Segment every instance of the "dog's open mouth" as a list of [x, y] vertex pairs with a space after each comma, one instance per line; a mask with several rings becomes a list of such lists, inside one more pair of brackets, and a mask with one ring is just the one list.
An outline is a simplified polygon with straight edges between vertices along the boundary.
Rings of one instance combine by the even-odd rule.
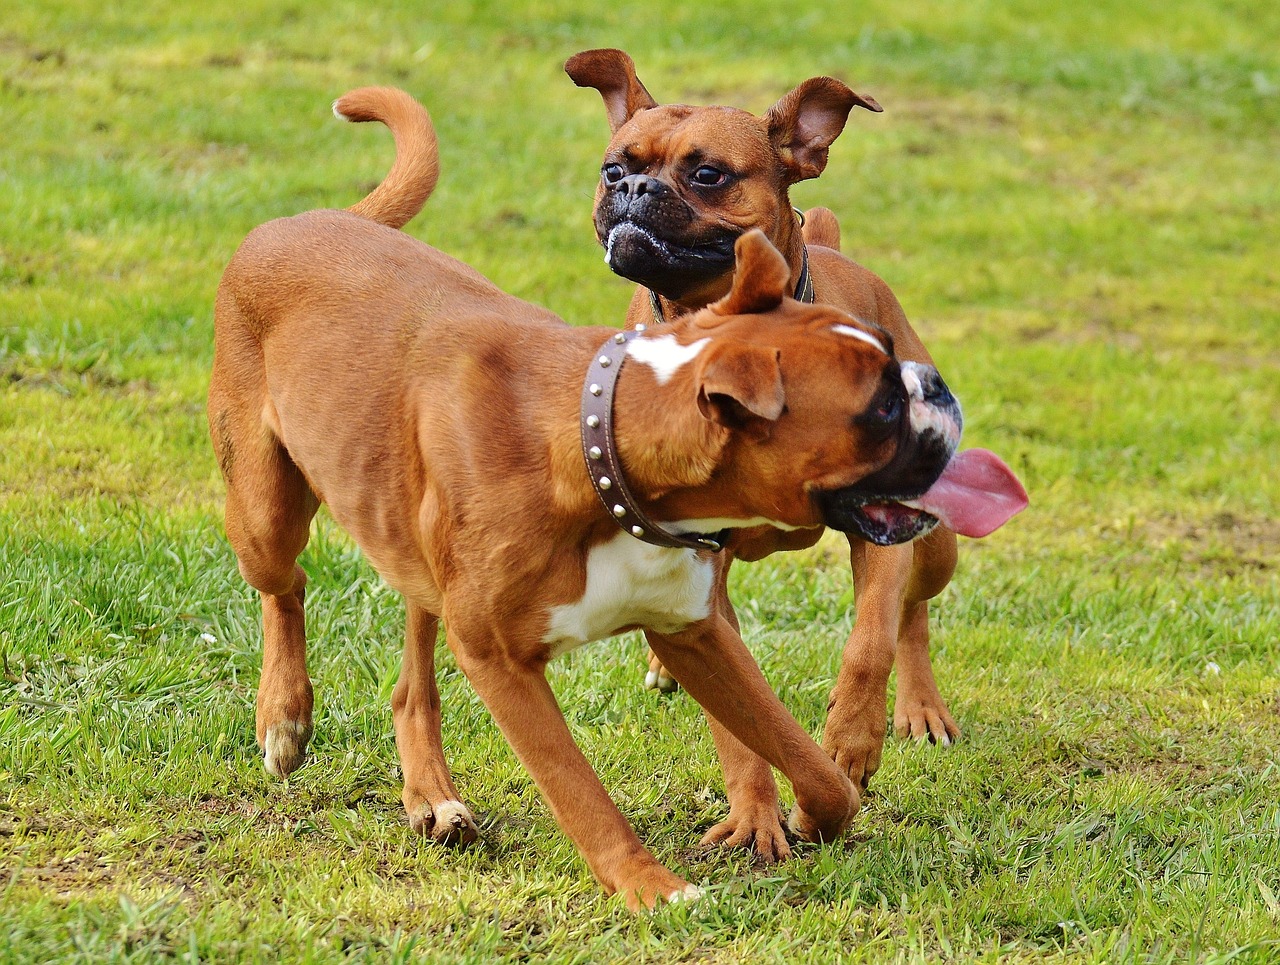
[[877, 496], [857, 492], [856, 487], [824, 494], [824, 515], [828, 525], [846, 532], [853, 532], [878, 545], [893, 545], [909, 541], [927, 533], [939, 522], [961, 535], [977, 538], [990, 534], [1029, 504], [1025, 489], [1010, 468], [992, 452], [982, 449], [972, 449], [955, 453], [939, 477], [926, 492], [910, 498]]
[[912, 540], [927, 533], [937, 525], [939, 518], [899, 502], [881, 502], [877, 503], [867, 503], [847, 509], [849, 519], [854, 525], [849, 531], [854, 532], [876, 545], [894, 545]]

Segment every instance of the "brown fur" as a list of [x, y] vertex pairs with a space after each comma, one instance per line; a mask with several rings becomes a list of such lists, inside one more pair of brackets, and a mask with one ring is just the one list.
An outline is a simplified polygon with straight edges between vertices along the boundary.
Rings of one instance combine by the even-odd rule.
[[[816, 299], [884, 329], [891, 334], [900, 359], [932, 362], [886, 282], [841, 254], [839, 225], [831, 211], [818, 207], [806, 213], [803, 231], [790, 203], [789, 185], [822, 173], [830, 145], [841, 132], [854, 105], [878, 111], [879, 105], [831, 78], [811, 78], [781, 99], [762, 117], [724, 106], [658, 105], [638, 81], [631, 58], [619, 50], [595, 50], [574, 56], [565, 69], [577, 85], [596, 88], [603, 96], [613, 136], [604, 159], [624, 161], [676, 192], [693, 214], [686, 242], [710, 224], [761, 229], [787, 260], [793, 287], [801, 271], [805, 241]], [[893, 726], [898, 735], [950, 743], [960, 732], [938, 690], [928, 654], [928, 604], [949, 582], [956, 563], [956, 536], [941, 526], [912, 544], [881, 548], [850, 536], [850, 557], [857, 598], [856, 622], [842, 654], [840, 670], [831, 695], [823, 745], [842, 770], [863, 787], [879, 767], [884, 736], [888, 676], [896, 660], [899, 686]], [[766, 763], [729, 741], [718, 741], [730, 787], [731, 818], [708, 833], [706, 841], [746, 845], [770, 861], [788, 854], [777, 819], [776, 795]], [[778, 550], [808, 546], [818, 535], [763, 529], [738, 532], [729, 550], [738, 558], [754, 560]], [[697, 310], [729, 289], [733, 275], [730, 270], [672, 298], [659, 298], [667, 318]], [[699, 157], [740, 175], [728, 190], [709, 193], [689, 183], [686, 158]], [[652, 321], [649, 291], [638, 287], [628, 310], [628, 325]], [[604, 231], [599, 212], [610, 187], [602, 180], [597, 189], [597, 229]], [[651, 679], [668, 677], [657, 657], [651, 659]], [[719, 604], [726, 617], [733, 612], [726, 595]]]
[[[313, 697], [305, 658], [304, 573], [296, 562], [322, 501], [407, 605], [404, 665], [392, 701], [404, 775], [404, 804], [413, 826], [441, 841], [467, 843], [477, 832], [445, 763], [433, 660], [439, 622], [459, 664], [599, 880], [637, 908], [681, 892], [687, 885], [647, 853], [575, 745], [545, 678], [552, 613], [583, 598], [591, 552], [621, 533], [590, 488], [579, 444], [579, 386], [608, 328], [570, 328], [549, 312], [503, 294], [472, 268], [389, 227], [414, 215], [435, 181], [435, 141], [426, 112], [400, 92], [369, 88], [342, 98], [343, 114], [386, 122], [397, 136], [397, 161], [390, 178], [350, 212], [314, 211], [270, 222], [251, 232], [229, 263], [216, 296], [214, 363], [208, 405], [211, 438], [227, 485], [226, 526], [242, 575], [263, 597], [264, 658], [256, 727], [269, 769], [283, 777], [301, 765], [312, 727]], [[859, 324], [833, 309], [783, 300], [786, 270], [779, 254], [757, 232], [738, 241], [740, 283], [723, 303], [660, 328], [683, 344], [709, 338], [704, 352], [661, 385], [650, 368], [636, 362], [620, 378], [615, 406], [618, 444], [633, 490], [656, 520], [765, 517], [800, 528], [820, 526], [814, 488], [850, 485], [893, 459], [898, 440], [868, 436], [855, 424], [895, 362], [857, 340], [832, 334], [831, 324]], [[740, 748], [784, 772], [796, 791], [792, 829], [808, 840], [831, 840], [858, 809], [858, 792], [774, 696], [737, 634], [731, 610], [710, 613], [684, 626], [649, 624], [651, 645], [709, 714], [718, 745]]]

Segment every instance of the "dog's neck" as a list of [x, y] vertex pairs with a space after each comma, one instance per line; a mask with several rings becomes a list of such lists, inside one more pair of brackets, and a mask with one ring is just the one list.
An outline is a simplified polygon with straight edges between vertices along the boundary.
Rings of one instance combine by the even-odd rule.
[[645, 366], [632, 361], [620, 375], [614, 401], [614, 427], [620, 459], [628, 483], [637, 498], [651, 507], [666, 499], [668, 509], [677, 509], [679, 501], [671, 498], [676, 493], [705, 486], [717, 469], [729, 435], [728, 430], [707, 420], [698, 410], [691, 366], [684, 366], [670, 377], [670, 391], [659, 391], [655, 374]]
[[[626, 483], [637, 501], [658, 522], [701, 517], [693, 514], [705, 501], [717, 498], [706, 486], [719, 468], [730, 431], [704, 418], [697, 408], [693, 366], [684, 363], [665, 380], [650, 366], [630, 358], [619, 374], [613, 406], [614, 437]], [[555, 502], [570, 514], [596, 516], [601, 504], [586, 469], [581, 436], [580, 394], [562, 393], [547, 440], [557, 468], [553, 475], [557, 488]], [[599, 355], [599, 347], [610, 335], [610, 329], [594, 328], [572, 331], [574, 350], [561, 353], [553, 367], [555, 380], [580, 386]], [[658, 329], [657, 334], [675, 334], [681, 322]], [[724, 516], [724, 512], [701, 515]]]

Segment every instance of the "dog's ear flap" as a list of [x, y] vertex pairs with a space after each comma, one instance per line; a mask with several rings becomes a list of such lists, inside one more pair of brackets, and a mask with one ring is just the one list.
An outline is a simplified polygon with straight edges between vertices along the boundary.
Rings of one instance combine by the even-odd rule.
[[[785, 259], [760, 229], [752, 229], [739, 237], [735, 244], [735, 270], [730, 293], [708, 306], [713, 316], [726, 316], [761, 313], [773, 310], [780, 305], [789, 288], [791, 271]], [[708, 318], [703, 327], [716, 324], [719, 318]]]
[[774, 423], [784, 411], [785, 399], [778, 349], [736, 340], [726, 340], [716, 343], [706, 355], [698, 375], [698, 407], [704, 418], [735, 431], [745, 432], [757, 440], [767, 437]]
[[840, 81], [829, 77], [817, 77], [805, 81], [778, 101], [765, 115], [769, 137], [777, 153], [789, 171], [791, 183], [820, 176], [826, 165], [829, 147], [842, 131], [852, 108], [857, 105], [873, 112], [881, 112], [882, 108], [873, 98], [857, 94]]
[[659, 106], [636, 76], [634, 64], [630, 56], [621, 50], [608, 48], [580, 52], [567, 61], [564, 69], [577, 86], [596, 88], [602, 96], [612, 133], [616, 133], [637, 112]]

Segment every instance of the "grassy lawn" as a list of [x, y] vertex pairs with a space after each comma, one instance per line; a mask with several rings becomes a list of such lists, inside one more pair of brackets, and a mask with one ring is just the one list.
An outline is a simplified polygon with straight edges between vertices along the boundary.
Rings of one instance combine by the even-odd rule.
[[[0, 961], [863, 961], [1280, 962], [1280, 5], [1264, 0], [1068, 3], [775, 4], [399, 3], [98, 4], [45, 0], [7, 10], [0, 24], [0, 790]], [[431, 109], [441, 138], [441, 185], [410, 231], [470, 263], [507, 290], [579, 322], [620, 323], [631, 289], [604, 267], [590, 227], [591, 196], [607, 131], [598, 96], [574, 87], [560, 67], [578, 49], [625, 46], [659, 101], [728, 102], [759, 112], [804, 78], [827, 72], [878, 98], [886, 113], [853, 116], [822, 179], [797, 186], [794, 201], [836, 210], [849, 252], [892, 284], [967, 410], [967, 443], [1000, 451], [1027, 483], [1033, 507], [985, 542], [962, 541], [960, 571], [935, 608], [935, 668], [965, 737], [951, 749], [893, 741], [850, 835], [769, 870], [695, 843], [726, 808], [713, 748], [693, 702], [641, 690], [643, 642], [633, 636], [581, 649], [551, 666], [574, 735], [656, 856], [707, 890], [703, 902], [635, 918], [601, 892], [445, 650], [440, 659], [446, 746], [462, 793], [484, 820], [482, 844], [461, 854], [420, 842], [404, 824], [389, 704], [404, 626], [399, 602], [322, 513], [305, 557], [318, 724], [310, 761], [286, 785], [264, 774], [252, 734], [260, 613], [221, 534], [221, 488], [204, 425], [213, 295], [222, 268], [247, 230], [271, 217], [355, 202], [388, 169], [392, 145], [385, 131], [336, 123], [327, 106], [339, 93], [371, 82], [403, 85]], [[854, 602], [841, 541], [829, 537], [812, 550], [735, 568], [734, 590], [748, 643], [789, 708], [817, 735]]]

